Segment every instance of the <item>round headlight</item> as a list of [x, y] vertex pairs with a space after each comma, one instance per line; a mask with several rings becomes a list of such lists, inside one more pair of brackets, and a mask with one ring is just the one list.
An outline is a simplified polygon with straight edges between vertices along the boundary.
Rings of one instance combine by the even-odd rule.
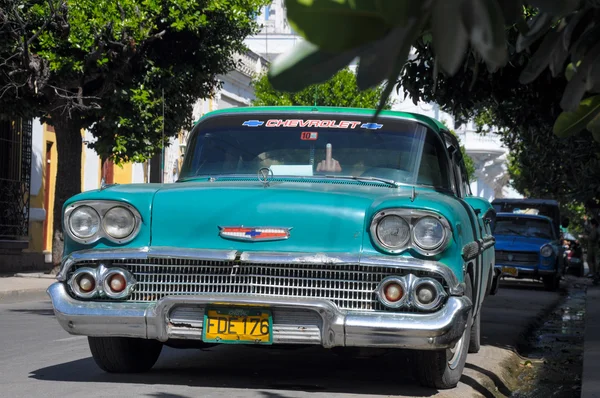
[[445, 228], [439, 220], [431, 216], [427, 216], [421, 218], [415, 225], [413, 231], [413, 238], [416, 245], [425, 250], [432, 250], [438, 248], [444, 241], [446, 234]]
[[553, 255], [554, 253], [554, 251], [552, 247], [547, 245], [541, 248], [541, 255], [544, 257], [549, 257]]
[[401, 217], [394, 215], [389, 215], [384, 217], [378, 222], [376, 230], [377, 238], [382, 245], [391, 249], [397, 249], [406, 245], [410, 237], [410, 229], [408, 223]]
[[100, 218], [97, 212], [92, 208], [88, 206], [80, 206], [71, 212], [68, 223], [69, 229], [74, 236], [81, 239], [85, 239], [93, 237], [98, 232], [100, 224]]
[[103, 227], [106, 233], [111, 237], [117, 239], [123, 239], [129, 236], [135, 228], [136, 221], [132, 212], [124, 207], [116, 206], [106, 212], [103, 218]]

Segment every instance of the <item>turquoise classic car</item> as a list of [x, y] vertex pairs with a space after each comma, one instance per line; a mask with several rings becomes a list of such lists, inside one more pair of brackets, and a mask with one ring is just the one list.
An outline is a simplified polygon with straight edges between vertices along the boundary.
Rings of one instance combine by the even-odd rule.
[[460, 379], [468, 352], [479, 351], [481, 307], [486, 294], [495, 293], [494, 242], [490, 226], [496, 214], [488, 201], [472, 196], [457, 139], [439, 122], [420, 115], [385, 111], [373, 122], [374, 111], [361, 109], [297, 107], [259, 107], [214, 111], [201, 118], [191, 132], [178, 182], [171, 184], [116, 185], [74, 196], [64, 205], [65, 252], [58, 280], [49, 290], [57, 320], [70, 334], [87, 335], [94, 361], [107, 372], [140, 372], [152, 368], [163, 347], [203, 347], [216, 344], [315, 345], [342, 350], [346, 347], [406, 349], [415, 362], [416, 378], [425, 386], [452, 389]]

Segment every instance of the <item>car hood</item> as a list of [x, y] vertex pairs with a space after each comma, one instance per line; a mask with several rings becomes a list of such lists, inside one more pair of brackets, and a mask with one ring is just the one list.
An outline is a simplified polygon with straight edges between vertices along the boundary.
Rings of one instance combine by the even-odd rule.
[[[368, 224], [372, 215], [378, 208], [392, 202], [393, 206], [426, 207], [425, 192], [421, 192], [419, 199], [411, 202], [412, 187], [391, 188], [378, 183], [302, 182], [273, 182], [267, 189], [260, 182], [200, 182], [188, 182], [165, 186], [156, 193], [153, 203], [151, 245], [196, 248], [231, 249], [246, 251], [335, 252], [361, 252], [365, 243], [370, 247]], [[233, 241], [219, 236], [219, 227], [240, 227], [278, 227], [291, 228], [289, 239], [277, 241]], [[433, 195], [443, 196], [438, 193], [431, 191]]]
[[[258, 182], [212, 182], [187, 182], [166, 186], [157, 192], [154, 199], [152, 218], [152, 246], [168, 246], [200, 248], [251, 250], [303, 251], [332, 252], [356, 252], [360, 250], [365, 223], [365, 215], [375, 198], [391, 190], [385, 186], [357, 186], [345, 187], [334, 184], [275, 182], [266, 188]], [[233, 241], [219, 236], [219, 227], [240, 227], [278, 227], [291, 228], [289, 239], [280, 241]]]
[[496, 250], [505, 251], [517, 251], [538, 252], [542, 246], [551, 243], [551, 241], [547, 239], [540, 238], [519, 236], [511, 235], [495, 235], [496, 241]]

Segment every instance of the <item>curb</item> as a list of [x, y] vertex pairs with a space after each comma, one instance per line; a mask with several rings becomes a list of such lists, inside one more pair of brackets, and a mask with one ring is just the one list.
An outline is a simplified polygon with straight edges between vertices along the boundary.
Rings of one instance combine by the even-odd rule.
[[15, 302], [26, 301], [49, 300], [49, 298], [46, 292], [46, 288], [41, 289], [24, 289], [8, 291], [4, 292], [0, 292], [0, 304], [15, 303]]

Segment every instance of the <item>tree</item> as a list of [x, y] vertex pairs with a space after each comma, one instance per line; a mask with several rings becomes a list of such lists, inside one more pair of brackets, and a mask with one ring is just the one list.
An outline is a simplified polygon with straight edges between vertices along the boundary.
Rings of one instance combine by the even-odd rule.
[[[503, 68], [510, 67], [508, 51], [513, 49], [520, 54], [526, 54], [531, 45], [540, 43], [537, 49], [517, 78], [523, 84], [534, 82], [540, 74], [548, 68], [553, 78], [563, 79], [563, 70], [568, 81], [559, 101], [562, 112], [555, 120], [553, 132], [564, 137], [588, 128], [600, 142], [600, 30], [600, 3], [596, 0], [530, 0], [525, 8], [523, 0], [440, 0], [418, 1], [405, 0], [389, 1], [367, 0], [358, 2], [351, 0], [285, 0], [290, 24], [307, 39], [286, 56], [279, 58], [271, 67], [269, 76], [277, 90], [296, 91], [312, 84], [324, 81], [355, 58], [360, 58], [357, 81], [359, 88], [363, 89], [377, 85], [387, 78], [388, 83], [382, 95], [383, 101], [387, 98], [401, 74], [414, 41], [423, 40], [435, 49], [434, 76], [441, 72], [451, 76], [465, 67], [465, 59], [475, 59], [470, 65], [476, 73], [485, 67], [492, 72], [503, 73]], [[515, 40], [507, 40], [505, 26], [514, 26], [519, 31]]]
[[[266, 74], [259, 76], [253, 83], [256, 98], [252, 104], [256, 106], [280, 105], [284, 106], [301, 105], [307, 105], [368, 108], [372, 109], [377, 107], [382, 91], [381, 87], [364, 90], [359, 90], [356, 82], [356, 75], [349, 68], [344, 68], [335, 74], [332, 78], [321, 84], [310, 86], [296, 93], [290, 93], [275, 90], [271, 84]], [[390, 100], [387, 100], [383, 109], [390, 109], [392, 104]]]
[[131, 0], [106, 1], [85, 0], [0, 0], [0, 110], [19, 116], [39, 116], [55, 127], [58, 157], [53, 239], [53, 262], [57, 265], [62, 254], [61, 208], [66, 199], [80, 192], [81, 148], [81, 129], [88, 128], [98, 139], [94, 146], [102, 158], [111, 158], [117, 161], [142, 161], [163, 147], [162, 134], [164, 125], [165, 137], [173, 136], [183, 127], [191, 124], [192, 106], [196, 99], [210, 97], [218, 86], [217, 75], [227, 73], [235, 64], [234, 54], [244, 51], [243, 39], [255, 30], [254, 14], [267, 0]]
[[[495, 125], [511, 153], [511, 165], [509, 169], [515, 188], [526, 196], [533, 197], [554, 198], [564, 203], [585, 203], [589, 208], [594, 207], [600, 198], [600, 144], [594, 140], [591, 133], [585, 131], [573, 135], [570, 139], [561, 138], [552, 133], [554, 121], [561, 112], [559, 103], [567, 82], [566, 78], [554, 78], [550, 71], [543, 72], [540, 78], [526, 85], [519, 84], [518, 78], [529, 65], [530, 55], [516, 52], [513, 48], [509, 52], [509, 64], [499, 73], [476, 69], [476, 59], [470, 56], [466, 61], [466, 66], [452, 76], [434, 76], [435, 55], [429, 43], [421, 39], [415, 43], [413, 59], [406, 64], [401, 80], [405, 94], [415, 101], [437, 102], [443, 110], [455, 115], [459, 124], [473, 118], [481, 128], [486, 130]], [[516, 40], [519, 32], [514, 28], [508, 32], [509, 40]]]

